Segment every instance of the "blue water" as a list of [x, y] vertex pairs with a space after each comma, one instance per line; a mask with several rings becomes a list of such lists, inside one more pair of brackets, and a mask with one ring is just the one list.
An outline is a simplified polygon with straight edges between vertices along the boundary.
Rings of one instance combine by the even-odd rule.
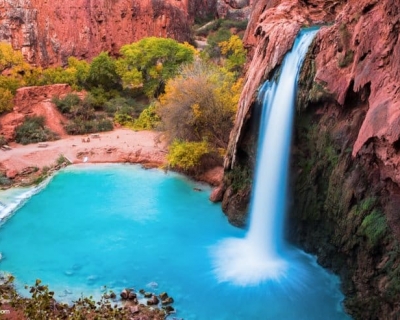
[[[209, 187], [195, 183], [180, 175], [156, 170], [145, 170], [137, 166], [125, 165], [70, 166], [59, 172], [45, 188], [33, 196], [12, 216], [0, 227], [0, 250], [3, 255], [0, 265], [1, 270], [12, 272], [16, 277], [20, 288], [25, 284], [33, 284], [37, 277], [54, 289], [59, 300], [67, 301], [79, 297], [81, 293], [100, 296], [104, 285], [118, 292], [125, 287], [143, 288], [155, 292], [166, 291], [175, 298], [176, 316], [188, 319], [255, 319], [347, 319], [340, 305], [342, 299], [337, 278], [317, 265], [312, 257], [299, 253], [297, 258], [307, 267], [307, 272], [300, 270], [289, 279], [265, 282], [255, 286], [244, 287], [225, 283], [219, 283], [213, 272], [210, 252], [213, 245], [226, 237], [242, 238], [246, 232], [229, 225], [219, 206], [208, 201]], [[201, 192], [195, 191], [193, 187], [202, 188]]]

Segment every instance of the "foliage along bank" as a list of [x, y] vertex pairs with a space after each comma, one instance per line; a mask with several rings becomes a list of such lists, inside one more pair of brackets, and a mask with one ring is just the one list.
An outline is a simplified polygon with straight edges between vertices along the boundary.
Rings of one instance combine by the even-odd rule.
[[[52, 101], [68, 121], [63, 127], [68, 134], [84, 134], [112, 130], [113, 122], [137, 130], [157, 129], [165, 131], [167, 139], [171, 143], [169, 161], [171, 167], [193, 174], [200, 173], [211, 166], [221, 165], [224, 152], [232, 125], [241, 88], [240, 76], [245, 57], [243, 45], [239, 37], [234, 35], [213, 45], [221, 49], [218, 57], [201, 54], [193, 47], [186, 43], [181, 44], [171, 39], [150, 37], [122, 47], [120, 58], [115, 59], [102, 52], [89, 63], [70, 57], [65, 68], [58, 67], [45, 69], [32, 67], [25, 62], [21, 54], [13, 51], [9, 45], [1, 42], [0, 51], [0, 87], [4, 94], [0, 99], [0, 113], [10, 111], [12, 107], [12, 96], [20, 86], [42, 85], [54, 83], [67, 83], [78, 92], [62, 97], [53, 97]], [[15, 137], [17, 141], [26, 144], [56, 139], [57, 135], [45, 128], [40, 118], [27, 118], [23, 124], [16, 128]]]

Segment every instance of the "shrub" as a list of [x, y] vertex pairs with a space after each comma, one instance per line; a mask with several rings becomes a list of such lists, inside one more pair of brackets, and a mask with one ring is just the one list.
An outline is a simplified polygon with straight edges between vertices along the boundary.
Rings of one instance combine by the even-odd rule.
[[7, 89], [0, 88], [0, 113], [11, 111], [13, 107], [13, 99], [14, 97], [11, 91]]
[[0, 186], [10, 186], [12, 183], [10, 179], [6, 177], [3, 173], [0, 173]]
[[115, 122], [121, 125], [125, 126], [134, 125], [134, 123], [133, 119], [130, 115], [123, 113], [116, 113], [114, 119]]
[[130, 116], [139, 115], [140, 111], [142, 111], [143, 107], [132, 98], [119, 97], [115, 97], [105, 103], [105, 110], [109, 115], [113, 115], [117, 112], [132, 115]]
[[169, 147], [169, 151], [167, 157], [168, 164], [172, 167], [180, 168], [184, 170], [188, 170], [193, 169], [199, 165], [202, 157], [206, 154], [210, 152], [210, 147], [206, 141], [198, 142], [191, 142], [175, 140]]
[[71, 108], [80, 104], [81, 100], [77, 94], [70, 93], [65, 96], [65, 97], [61, 99], [57, 96], [53, 96], [52, 101], [56, 106], [58, 110], [62, 113], [69, 113], [71, 112]]
[[55, 140], [59, 138], [57, 134], [51, 131], [44, 126], [45, 120], [43, 116], [34, 116], [32, 117], [27, 117], [21, 125], [17, 127], [15, 131], [16, 135], [16, 142], [26, 145], [26, 144], [47, 141]]
[[138, 119], [135, 120], [133, 126], [135, 129], [144, 130], [149, 130], [153, 129], [157, 127], [160, 121], [160, 118], [157, 113], [154, 105], [150, 105], [149, 107], [143, 110]]
[[386, 233], [387, 229], [387, 224], [385, 216], [377, 210], [373, 210], [372, 213], [368, 214], [363, 220], [361, 224], [362, 231], [367, 238], [370, 244], [374, 246], [378, 244], [379, 241], [383, 238]]
[[[56, 161], [56, 165], [71, 164], [71, 163], [64, 155], [60, 154]], [[46, 168], [43, 168], [43, 172], [45, 171], [44, 169]]]
[[92, 133], [99, 132], [109, 131], [113, 130], [113, 125], [111, 120], [102, 118], [100, 119], [86, 120], [80, 117], [78, 117], [68, 122], [64, 127], [68, 134], [73, 135], [79, 135]]

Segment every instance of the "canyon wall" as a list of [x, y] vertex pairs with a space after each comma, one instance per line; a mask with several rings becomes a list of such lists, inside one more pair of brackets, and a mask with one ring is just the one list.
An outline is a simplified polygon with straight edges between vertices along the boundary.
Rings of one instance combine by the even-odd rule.
[[356, 319], [396, 319], [400, 317], [400, 212], [400, 177], [398, 171], [400, 156], [400, 45], [398, 38], [400, 23], [400, 3], [394, 0], [302, 1], [283, 1], [265, 0], [254, 3], [252, 17], [244, 40], [250, 52], [245, 85], [225, 162], [225, 193], [223, 197], [223, 207], [230, 221], [237, 225], [245, 225], [256, 151], [257, 131], [254, 127], [260, 111], [255, 101], [258, 87], [277, 69], [300, 27], [315, 24], [323, 24], [306, 58], [300, 77], [292, 161], [293, 199], [288, 216], [288, 239], [319, 257], [318, 262], [341, 275], [343, 291], [346, 295], [345, 308]]
[[39, 65], [65, 64], [69, 55], [85, 59], [89, 59], [104, 51], [117, 55], [121, 46], [141, 39], [147, 36], [170, 37], [180, 41], [192, 41], [191, 28], [195, 17], [215, 16], [216, 0], [95, 0], [77, 0], [71, 1], [51, 0], [0, 0], [0, 41], [10, 42], [14, 48], [21, 51], [28, 62]]

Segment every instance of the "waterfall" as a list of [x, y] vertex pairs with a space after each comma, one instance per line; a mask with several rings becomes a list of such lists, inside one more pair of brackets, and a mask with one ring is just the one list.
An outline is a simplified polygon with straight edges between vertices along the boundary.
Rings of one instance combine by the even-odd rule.
[[287, 257], [289, 253], [285, 246], [283, 234], [283, 223], [286, 211], [289, 159], [298, 75], [308, 48], [317, 32], [316, 28], [301, 31], [295, 41], [292, 49], [286, 56], [282, 64], [280, 77], [278, 81], [268, 81], [260, 88], [259, 97], [263, 106], [259, 137], [256, 169], [250, 206], [250, 220], [249, 229], [244, 239], [231, 238], [225, 240], [212, 249], [214, 258], [214, 270], [220, 282], [229, 282], [239, 285], [255, 285], [267, 279], [278, 279], [285, 275], [289, 265]]

